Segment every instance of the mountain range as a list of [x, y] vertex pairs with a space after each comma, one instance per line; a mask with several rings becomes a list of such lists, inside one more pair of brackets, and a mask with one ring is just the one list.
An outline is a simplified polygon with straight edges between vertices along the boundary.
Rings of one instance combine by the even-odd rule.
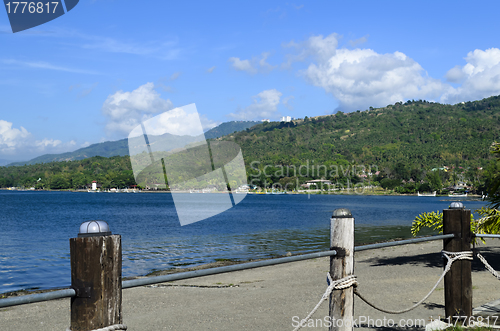
[[[128, 139], [123, 139], [116, 141], [110, 141], [93, 144], [87, 147], [81, 148], [72, 152], [68, 152], [60, 154], [45, 154], [25, 162], [13, 162], [6, 160], [0, 160], [0, 166], [4, 165], [9, 166], [19, 166], [43, 163], [80, 160], [95, 156], [109, 157], [116, 156], [122, 156], [129, 155], [129, 143]], [[221, 137], [225, 135], [245, 130], [262, 122], [248, 121], [233, 121], [223, 123], [211, 129], [204, 133], [205, 139], [213, 139]], [[155, 143], [168, 142], [174, 148], [177, 144], [172, 141], [176, 138], [169, 134], [165, 134], [154, 138]], [[196, 140], [200, 137], [194, 137], [184, 136], [183, 143], [190, 139]]]

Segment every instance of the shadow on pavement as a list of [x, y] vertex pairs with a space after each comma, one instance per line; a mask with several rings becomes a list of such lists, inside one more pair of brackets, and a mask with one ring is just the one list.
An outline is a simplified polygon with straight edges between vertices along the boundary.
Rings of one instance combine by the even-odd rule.
[[[375, 257], [363, 260], [363, 262], [368, 262], [372, 266], [402, 265], [420, 265], [432, 268], [443, 268], [445, 264], [445, 261], [442, 257], [440, 251], [435, 253], [431, 253], [415, 255], [410, 255], [394, 257]], [[499, 271], [500, 269], [499, 249], [497, 248], [482, 247], [478, 250], [488, 262], [495, 270]], [[486, 270], [483, 263], [475, 257], [472, 263], [472, 271], [474, 272]]]

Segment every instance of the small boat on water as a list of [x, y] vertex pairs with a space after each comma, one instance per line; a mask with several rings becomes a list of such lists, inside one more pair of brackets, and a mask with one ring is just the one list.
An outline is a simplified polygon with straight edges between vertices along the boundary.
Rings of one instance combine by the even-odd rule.
[[469, 193], [453, 193], [448, 195], [450, 197], [467, 197], [467, 194]]
[[250, 192], [248, 191], [250, 190], [246, 189], [237, 188], [234, 192], [234, 193], [239, 194], [247, 194]]
[[421, 197], [435, 197], [436, 195], [436, 191], [435, 191], [431, 193], [422, 193], [422, 194], [419, 192], [417, 192], [418, 196]]

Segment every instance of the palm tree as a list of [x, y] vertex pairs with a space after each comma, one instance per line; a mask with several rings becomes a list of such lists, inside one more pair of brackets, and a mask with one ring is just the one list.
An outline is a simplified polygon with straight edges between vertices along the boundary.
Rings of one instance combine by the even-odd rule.
[[[482, 208], [477, 211], [482, 217], [478, 220], [478, 231], [485, 233], [500, 233], [500, 173], [497, 173], [492, 179], [488, 187], [488, 195], [485, 200], [489, 202], [488, 206]], [[494, 161], [500, 164], [500, 143], [494, 142], [491, 146], [491, 150], [497, 159]]]

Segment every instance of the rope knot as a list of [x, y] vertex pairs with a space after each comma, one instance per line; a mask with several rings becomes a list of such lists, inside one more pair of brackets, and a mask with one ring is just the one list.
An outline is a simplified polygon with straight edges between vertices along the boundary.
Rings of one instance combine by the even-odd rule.
[[348, 288], [352, 286], [357, 286], [358, 282], [357, 281], [357, 276], [353, 275], [347, 276], [343, 278], [333, 281], [329, 272], [327, 274], [327, 281], [330, 289], [331, 286], [332, 290], [340, 290]]
[[329, 272], [327, 274], [327, 280], [328, 286], [325, 293], [323, 295], [322, 299], [325, 300], [327, 299], [333, 290], [341, 290], [346, 289], [350, 287], [355, 287], [358, 285], [357, 278], [355, 275], [351, 275], [334, 281], [331, 276]]
[[443, 250], [441, 252], [443, 256], [453, 261], [458, 260], [472, 260], [473, 258], [473, 251], [451, 252]]
[[309, 320], [311, 316], [315, 313], [322, 303], [329, 298], [329, 296], [333, 290], [340, 290], [348, 288], [352, 286], [356, 286], [357, 284], [356, 275], [351, 275], [335, 281], [332, 279], [330, 274], [328, 271], [327, 276], [327, 280], [328, 286], [325, 292], [319, 302], [307, 316], [306, 318], [302, 320], [300, 324], [293, 330], [296, 331], [303, 327], [306, 324], [302, 324]]

